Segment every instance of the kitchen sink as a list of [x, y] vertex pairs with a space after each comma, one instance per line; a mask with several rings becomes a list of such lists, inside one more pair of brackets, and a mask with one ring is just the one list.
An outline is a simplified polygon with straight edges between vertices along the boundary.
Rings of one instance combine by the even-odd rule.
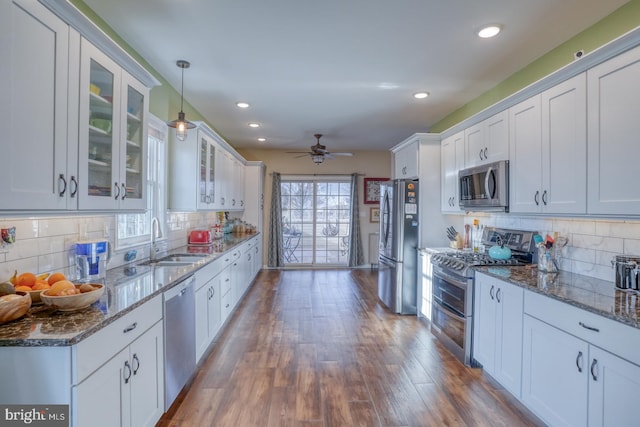
[[142, 263], [141, 265], [169, 266], [189, 265], [200, 261], [208, 255], [204, 254], [200, 255], [192, 254], [173, 254], [154, 260], [150, 260]]

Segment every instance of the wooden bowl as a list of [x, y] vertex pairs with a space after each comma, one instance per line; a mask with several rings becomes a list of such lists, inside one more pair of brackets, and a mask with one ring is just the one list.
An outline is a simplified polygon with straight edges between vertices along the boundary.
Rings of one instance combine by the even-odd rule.
[[[87, 292], [74, 295], [58, 296], [52, 296], [48, 295], [49, 290], [44, 290], [40, 295], [41, 300], [45, 304], [56, 308], [60, 311], [74, 311], [83, 309], [88, 307], [99, 299], [103, 295], [105, 290], [103, 284], [91, 284], [95, 288], [92, 292]], [[77, 289], [82, 285], [75, 285]]]
[[17, 291], [16, 294], [11, 294], [0, 297], [0, 324], [2, 324], [19, 318], [26, 314], [31, 306], [31, 298], [29, 294], [21, 291]]

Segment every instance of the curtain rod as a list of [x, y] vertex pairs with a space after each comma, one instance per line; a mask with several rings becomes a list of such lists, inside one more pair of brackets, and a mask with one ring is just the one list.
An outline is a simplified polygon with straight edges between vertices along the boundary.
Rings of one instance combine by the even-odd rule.
[[[318, 174], [314, 174], [294, 173], [285, 173], [287, 174], [280, 173], [281, 175], [285, 175], [306, 176], [350, 176], [353, 174], [340, 174], [336, 173]], [[366, 174], [360, 173], [356, 173], [357, 176], [366, 176]], [[274, 172], [270, 172], [269, 175], [272, 176]]]

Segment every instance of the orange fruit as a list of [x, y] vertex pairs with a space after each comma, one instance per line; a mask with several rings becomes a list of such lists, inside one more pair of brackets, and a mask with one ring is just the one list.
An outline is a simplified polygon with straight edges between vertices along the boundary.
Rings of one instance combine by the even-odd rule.
[[75, 289], [75, 287], [72, 282], [66, 280], [62, 280], [53, 284], [49, 290], [47, 291], [47, 295], [53, 296], [57, 296], [62, 295], [62, 292], [68, 289]]
[[16, 286], [15, 289], [15, 291], [19, 291], [30, 292], [33, 290], [31, 287], [27, 286]]
[[48, 277], [48, 284], [51, 285], [55, 284], [57, 282], [62, 280], [66, 280], [66, 276], [63, 273], [59, 272], [55, 272]]
[[26, 272], [21, 274], [17, 277], [17, 286], [26, 286], [31, 287], [35, 284], [37, 279], [34, 273]]
[[48, 281], [37, 281], [35, 285], [33, 286], [32, 290], [42, 290], [49, 289], [51, 286], [46, 282]]

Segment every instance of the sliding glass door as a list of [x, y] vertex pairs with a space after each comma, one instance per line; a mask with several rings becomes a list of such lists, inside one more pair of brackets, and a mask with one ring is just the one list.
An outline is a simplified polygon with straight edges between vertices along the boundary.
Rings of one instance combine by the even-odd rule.
[[350, 180], [343, 178], [317, 177], [288, 179], [284, 176], [281, 183], [282, 211], [283, 215], [282, 223], [285, 265], [331, 265], [344, 266], [348, 264], [349, 231], [351, 198]]

